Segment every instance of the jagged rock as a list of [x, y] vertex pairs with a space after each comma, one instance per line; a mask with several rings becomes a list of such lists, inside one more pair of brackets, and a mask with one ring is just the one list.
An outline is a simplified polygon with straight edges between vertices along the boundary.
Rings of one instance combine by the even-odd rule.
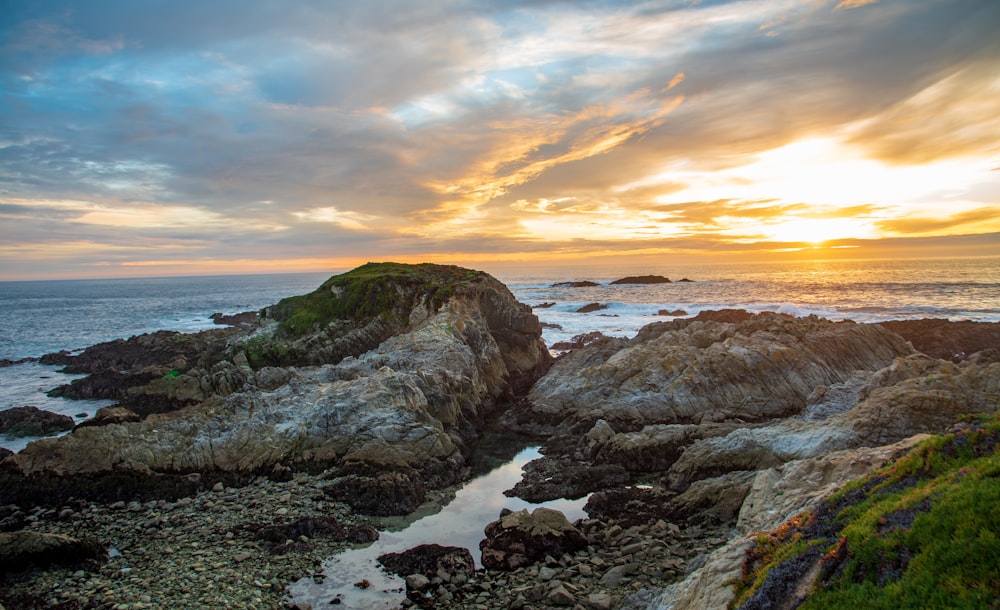
[[901, 320], [882, 322], [879, 325], [900, 335], [914, 346], [917, 350], [934, 358], [959, 361], [979, 351], [1000, 348], [1000, 322], [951, 321], [944, 319], [921, 319], [919, 320]]
[[213, 322], [218, 325], [234, 326], [253, 325], [259, 321], [259, 312], [254, 311], [231, 314], [224, 314], [220, 312], [214, 313], [209, 317]]
[[669, 501], [666, 506], [666, 513], [674, 522], [687, 522], [719, 524], [734, 523], [739, 514], [756, 475], [755, 472], [744, 471], [740, 472], [729, 472], [719, 477], [697, 481], [688, 487], [685, 491]]
[[857, 370], [877, 370], [891, 363], [894, 357], [913, 352], [901, 338], [880, 327], [846, 322], [836, 323], [814, 317], [790, 318], [774, 314], [759, 314], [739, 324], [685, 320], [655, 323], [645, 327], [626, 345], [610, 343], [574, 351], [558, 361], [549, 373], [534, 386], [529, 396], [532, 411], [542, 419], [558, 417], [570, 421], [593, 421], [601, 417], [617, 428], [660, 423], [703, 423], [733, 419], [756, 421], [799, 414], [816, 386], [842, 383]]
[[698, 440], [726, 435], [741, 425], [733, 423], [710, 423], [701, 425], [691, 424], [657, 424], [643, 427], [640, 431], [614, 434], [602, 444], [596, 446], [597, 450], [595, 462], [620, 464], [632, 472], [655, 472], [667, 469], [677, 460], [686, 447]]
[[11, 408], [0, 411], [0, 432], [13, 437], [44, 436], [73, 429], [74, 421], [71, 417], [39, 409], [33, 406]]
[[99, 408], [92, 418], [86, 420], [77, 425], [77, 428], [95, 426], [101, 426], [137, 422], [141, 420], [140, 416], [136, 413], [123, 407], [117, 406]]
[[680, 309], [670, 310], [665, 309], [661, 309], [657, 311], [657, 315], [661, 316], [672, 317], [680, 317], [690, 315], [685, 311]]
[[755, 475], [749, 492], [740, 510], [737, 526], [739, 534], [709, 556], [703, 566], [689, 574], [681, 581], [667, 587], [653, 603], [648, 606], [649, 610], [699, 610], [705, 608], [726, 608], [734, 598], [734, 591], [730, 583], [741, 577], [746, 554], [752, 543], [751, 532], [772, 530], [849, 481], [860, 477], [876, 469], [889, 460], [918, 444], [927, 435], [918, 435], [887, 446], [836, 451], [820, 457], [789, 462], [774, 468], [762, 470]]
[[564, 514], [559, 511], [545, 508], [537, 508], [529, 514], [527, 510], [502, 514], [500, 519], [487, 525], [485, 529], [486, 539], [480, 542], [483, 566], [489, 569], [510, 570], [542, 560], [547, 556], [559, 557], [566, 553], [573, 553], [587, 546], [587, 540], [583, 534], [567, 520]]
[[79, 540], [66, 535], [41, 533], [28, 530], [21, 530], [12, 532], [0, 532], [0, 574], [8, 574], [36, 568], [43, 569], [53, 565], [74, 565], [89, 560], [101, 560], [107, 557], [106, 547], [97, 541], [90, 539]]
[[551, 347], [552, 350], [561, 351], [579, 349], [596, 343], [605, 342], [610, 339], [600, 331], [594, 331], [574, 336], [570, 341], [562, 341], [554, 343]]

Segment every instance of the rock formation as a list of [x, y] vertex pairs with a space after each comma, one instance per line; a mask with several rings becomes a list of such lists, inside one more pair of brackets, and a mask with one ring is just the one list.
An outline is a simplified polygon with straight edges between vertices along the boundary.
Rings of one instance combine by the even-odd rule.
[[[215, 342], [194, 368], [186, 368], [177, 361], [176, 374], [161, 375], [142, 385], [129, 386], [128, 394], [148, 395], [150, 401], [190, 399], [191, 405], [159, 414], [154, 409], [140, 422], [81, 427], [63, 438], [37, 442], [3, 463], [8, 476], [131, 474], [139, 476], [199, 472], [259, 473], [282, 467], [342, 466], [339, 474], [375, 484], [386, 474], [434, 486], [456, 482], [464, 470], [463, 444], [477, 434], [476, 426], [503, 396], [526, 389], [550, 365], [537, 318], [492, 276], [455, 267], [370, 264], [329, 280], [318, 291], [296, 299], [286, 299], [270, 310], [263, 326], [252, 334], [224, 328], [213, 332], [229, 332], [224, 352]], [[163, 336], [114, 344], [127, 350], [133, 370], [160, 366], [166, 355], [179, 359], [187, 356], [163, 348]], [[271, 365], [285, 357], [307, 364], [277, 369]], [[142, 343], [154, 350], [152, 355], [138, 349]], [[169, 334], [168, 344], [180, 341]], [[211, 366], [204, 359], [219, 359]]]
[[551, 372], [534, 386], [529, 397], [532, 410], [542, 418], [557, 418], [570, 422], [592, 422], [601, 417], [616, 427], [634, 428], [649, 424], [703, 423], [728, 420], [758, 421], [799, 414], [815, 387], [843, 382], [857, 369], [876, 370], [888, 365], [895, 357], [911, 353], [911, 348], [899, 337], [879, 327], [846, 322], [836, 323], [817, 318], [789, 318], [774, 314], [762, 314], [740, 323], [703, 322], [697, 319], [655, 323], [642, 328], [636, 337], [625, 344], [610, 342], [591, 349], [572, 352], [555, 364]]
[[71, 417], [39, 409], [33, 406], [8, 408], [0, 412], [0, 433], [15, 437], [38, 436], [44, 436], [72, 429], [74, 425], [74, 421]]
[[490, 569], [510, 570], [537, 562], [548, 556], [558, 557], [586, 547], [588, 543], [584, 534], [571, 524], [561, 512], [545, 508], [537, 508], [529, 513], [526, 509], [516, 512], [506, 511], [496, 520], [485, 527], [486, 539], [480, 543], [483, 566]]

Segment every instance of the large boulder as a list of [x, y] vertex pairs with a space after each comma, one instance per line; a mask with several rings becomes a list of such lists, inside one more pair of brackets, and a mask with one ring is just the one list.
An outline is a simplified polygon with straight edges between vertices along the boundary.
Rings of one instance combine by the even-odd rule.
[[540, 507], [530, 513], [525, 509], [515, 512], [505, 511], [498, 520], [487, 525], [485, 529], [486, 539], [480, 542], [483, 566], [488, 569], [501, 570], [513, 570], [525, 565], [529, 565], [543, 559], [547, 556], [559, 557], [567, 553], [571, 554], [586, 547], [588, 543], [583, 533], [568, 521], [563, 513], [556, 510]]
[[815, 387], [844, 382], [858, 369], [875, 371], [889, 365], [894, 358], [912, 353], [912, 349], [902, 338], [878, 326], [830, 321], [814, 317], [792, 318], [775, 314], [758, 314], [740, 323], [688, 320], [655, 323], [643, 328], [634, 339], [625, 343], [608, 343], [572, 352], [557, 362], [549, 373], [533, 387], [529, 397], [534, 415], [542, 420], [558, 418], [568, 422], [606, 420], [617, 429], [653, 424], [694, 424], [728, 420], [759, 421], [800, 414]]

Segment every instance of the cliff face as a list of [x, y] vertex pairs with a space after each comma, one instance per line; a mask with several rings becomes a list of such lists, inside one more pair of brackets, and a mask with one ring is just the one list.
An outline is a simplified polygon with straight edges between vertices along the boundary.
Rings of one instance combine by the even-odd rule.
[[[477, 425], [505, 394], [527, 387], [549, 367], [549, 355], [541, 339], [541, 323], [501, 283], [484, 273], [433, 265], [370, 264], [326, 282], [317, 292], [272, 307], [261, 329], [229, 340], [227, 357], [213, 365], [214, 372], [227, 371], [234, 382], [223, 386], [197, 383], [199, 371], [175, 371], [129, 391], [152, 400], [183, 387], [197, 387], [197, 401], [179, 410], [151, 415], [141, 422], [82, 427], [65, 437], [38, 441], [4, 463], [6, 470], [25, 475], [68, 475], [114, 473], [268, 472], [275, 468], [346, 465], [355, 473], [392, 468], [441, 484], [460, 475], [463, 463], [461, 444], [475, 435]], [[300, 366], [281, 365], [281, 357], [293, 358]]]

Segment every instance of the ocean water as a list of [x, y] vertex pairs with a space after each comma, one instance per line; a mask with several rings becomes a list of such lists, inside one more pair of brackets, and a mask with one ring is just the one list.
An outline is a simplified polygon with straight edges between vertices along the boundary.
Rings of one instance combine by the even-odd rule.
[[[675, 317], [659, 315], [660, 310], [694, 315], [708, 309], [737, 308], [870, 322], [893, 319], [936, 318], [1000, 321], [1000, 256], [955, 259], [678, 265], [667, 262], [657, 266], [631, 267], [613, 266], [528, 268], [492, 271], [523, 302], [533, 306], [554, 304], [534, 311], [547, 326], [542, 336], [548, 346], [594, 329], [613, 336], [631, 337], [645, 324]], [[210, 314], [258, 310], [288, 296], [307, 293], [317, 287], [334, 272], [206, 277], [0, 282], [0, 359], [17, 360], [63, 350], [77, 350], [99, 342], [165, 329], [186, 332], [213, 327]], [[28, 363], [0, 368], [0, 409], [28, 405], [83, 418], [108, 403], [47, 398], [44, 392], [70, 380], [55, 367]], [[610, 285], [613, 280], [627, 276], [648, 274], [693, 281], [648, 285]], [[553, 287], [558, 282], [589, 280], [600, 285], [586, 288]], [[0, 438], [0, 445], [19, 451], [27, 440]], [[591, 313], [576, 313], [579, 308], [595, 302], [607, 308]]]

